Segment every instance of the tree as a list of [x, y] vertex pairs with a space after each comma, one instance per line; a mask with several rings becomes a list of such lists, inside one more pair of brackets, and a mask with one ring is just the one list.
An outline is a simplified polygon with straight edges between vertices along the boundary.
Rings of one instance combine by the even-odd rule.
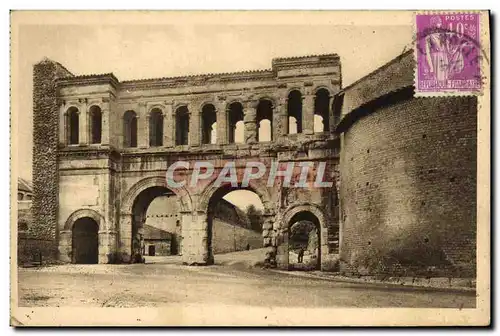
[[258, 232], [262, 232], [263, 219], [262, 212], [262, 211], [258, 209], [252, 204], [246, 207], [246, 214], [251, 226], [251, 229]]

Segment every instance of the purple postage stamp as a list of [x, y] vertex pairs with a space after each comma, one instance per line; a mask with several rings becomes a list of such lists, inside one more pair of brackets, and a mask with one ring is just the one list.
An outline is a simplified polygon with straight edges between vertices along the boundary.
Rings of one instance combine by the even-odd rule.
[[454, 94], [480, 94], [482, 86], [480, 56], [481, 58], [480, 37], [480, 13], [448, 13], [424, 14], [416, 13], [416, 31], [417, 35], [415, 49], [417, 63], [415, 89], [417, 95]]

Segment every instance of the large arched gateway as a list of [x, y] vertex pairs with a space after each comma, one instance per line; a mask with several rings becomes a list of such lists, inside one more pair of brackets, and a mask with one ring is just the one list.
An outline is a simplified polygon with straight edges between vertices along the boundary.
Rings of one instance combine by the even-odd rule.
[[[247, 187], [258, 195], [262, 203], [261, 245], [265, 250], [263, 263], [275, 267], [283, 227], [289, 226], [283, 216], [289, 207], [307, 202], [318, 205], [325, 214], [326, 221], [319, 219], [323, 226], [338, 232], [337, 192], [330, 185], [335, 182], [340, 140], [328, 125], [334, 114], [328, 99], [340, 90], [341, 76], [339, 55], [327, 55], [274, 59], [270, 70], [126, 81], [120, 82], [113, 74], [74, 77], [57, 63], [48, 60], [36, 66], [57, 69], [57, 81], [44, 72], [43, 78], [56, 83], [55, 105], [39, 119], [51, 120], [58, 135], [50, 138], [51, 164], [35, 172], [35, 181], [44, 180], [46, 175], [58, 186], [57, 190], [39, 194], [44, 201], [37, 209], [44, 209], [40, 215], [59, 223], [54, 235], [58, 241], [59, 259], [73, 261], [72, 248], [73, 234], [83, 237], [83, 232], [65, 224], [73, 213], [79, 211], [94, 211], [98, 229], [92, 231], [93, 242], [98, 241], [97, 263], [136, 262], [154, 255], [179, 254], [185, 264], [210, 264], [213, 259], [213, 218], [223, 219], [230, 229], [227, 234], [233, 237], [233, 250], [240, 249], [234, 227], [243, 227], [245, 206], [235, 207], [224, 203], [223, 190], [214, 185], [214, 177], [190, 183], [192, 179], [207, 172], [196, 171], [195, 164], [208, 161], [217, 175], [229, 161], [233, 164], [239, 183], [231, 189], [239, 189], [248, 162], [261, 164], [265, 169], [292, 167], [295, 185], [301, 175], [309, 182], [316, 176], [327, 182], [326, 186], [301, 185], [296, 190], [280, 177], [268, 183], [265, 175], [255, 177]], [[321, 261], [324, 253], [338, 254], [338, 235], [330, 234], [322, 240]], [[169, 167], [179, 162], [186, 164], [176, 170], [184, 185], [169, 185], [166, 177]], [[315, 131], [314, 114], [322, 116], [323, 129]], [[37, 77], [36, 88], [44, 91], [47, 86]], [[214, 207], [224, 215], [218, 217], [213, 214]], [[311, 166], [311, 170], [302, 174], [301, 169]], [[229, 247], [220, 247], [216, 251], [228, 251]], [[236, 225], [230, 224], [232, 216], [237, 219]], [[217, 239], [226, 234], [221, 230]]]

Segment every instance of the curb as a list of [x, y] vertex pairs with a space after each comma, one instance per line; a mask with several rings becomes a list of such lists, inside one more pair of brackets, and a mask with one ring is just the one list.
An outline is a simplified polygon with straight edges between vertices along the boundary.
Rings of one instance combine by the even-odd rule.
[[[304, 277], [312, 279], [331, 280], [329, 281], [360, 284], [371, 285], [377, 287], [397, 287], [403, 289], [429, 290], [436, 291], [451, 291], [469, 293], [476, 293], [476, 287], [452, 286], [441, 286], [437, 284], [431, 284], [432, 279], [419, 278], [415, 278], [423, 280], [416, 283], [413, 281], [407, 284], [398, 280], [401, 280], [398, 278], [391, 278], [394, 280], [385, 281], [370, 279], [351, 278], [344, 276], [325, 274], [318, 274], [301, 271], [289, 271], [272, 269], [271, 271], [297, 277]], [[434, 278], [437, 279], [449, 279], [447, 278]], [[405, 279], [415, 279], [410, 277]], [[475, 286], [475, 279], [474, 284]]]

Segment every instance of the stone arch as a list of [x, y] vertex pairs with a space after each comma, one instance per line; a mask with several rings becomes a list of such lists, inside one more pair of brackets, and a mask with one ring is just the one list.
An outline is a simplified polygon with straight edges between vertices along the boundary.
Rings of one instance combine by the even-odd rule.
[[147, 115], [151, 115], [151, 112], [156, 109], [158, 109], [160, 110], [162, 115], [164, 116], [165, 114], [165, 106], [161, 104], [153, 104], [155, 105], [151, 105], [148, 109]]
[[266, 100], [271, 102], [271, 106], [273, 110], [277, 105], [277, 100], [274, 96], [266, 94], [262, 94], [264, 95], [258, 95], [258, 99], [256, 100], [255, 105], [256, 106], [263, 101], [267, 101]]
[[206, 105], [213, 105], [216, 111], [217, 111], [217, 105], [215, 101], [211, 100], [204, 100], [204, 101], [200, 103], [198, 107], [198, 111], [201, 113], [203, 109]]
[[278, 267], [288, 269], [289, 265], [288, 255], [289, 251], [289, 233], [291, 222], [294, 216], [303, 212], [308, 212], [318, 219], [319, 229], [318, 235], [319, 241], [319, 246], [318, 265], [319, 269], [323, 269], [323, 263], [327, 258], [329, 250], [328, 249], [328, 236], [327, 217], [322, 209], [318, 205], [310, 203], [293, 204], [286, 209], [285, 209], [279, 220], [280, 226], [279, 232], [276, 243]]
[[80, 113], [80, 109], [79, 105], [74, 103], [69, 103], [71, 104], [67, 104], [64, 108], [65, 108], [64, 115], [68, 115], [69, 110], [73, 108], [74, 109], [78, 110], [78, 113]]
[[237, 97], [226, 101], [226, 111], [228, 110], [230, 105], [234, 103], [239, 103], [243, 106], [244, 104], [244, 100], [238, 97]]
[[189, 112], [189, 103], [185, 102], [178, 102], [173, 105], [173, 109], [172, 110], [174, 114], [175, 114], [178, 109], [182, 107], [185, 107]]
[[[259, 197], [263, 204], [265, 212], [263, 216], [270, 216], [274, 215], [274, 208], [272, 207], [273, 203], [271, 200], [271, 196], [267, 188], [266, 184], [261, 184], [254, 180], [250, 180], [247, 188], [241, 188], [241, 190], [246, 189], [256, 193]], [[217, 177], [213, 177], [211, 182], [204, 188], [200, 195], [197, 210], [200, 212], [206, 212], [211, 198], [219, 189], [224, 187], [224, 185], [218, 186], [214, 186], [216, 178]], [[235, 190], [239, 190], [236, 187]]]
[[103, 216], [96, 211], [92, 209], [81, 209], [74, 211], [67, 219], [64, 225], [64, 230], [72, 230], [73, 225], [77, 220], [81, 218], [88, 217], [92, 219], [98, 224], [99, 230], [99, 231], [103, 231], [106, 229], [105, 220]]
[[313, 91], [313, 93], [315, 96], [318, 92], [319, 91], [323, 89], [327, 91], [328, 91], [328, 92], [331, 97], [332, 93], [332, 89], [325, 85], [319, 85], [315, 87]]
[[301, 94], [302, 98], [305, 94], [303, 91], [303, 88], [298, 86], [294, 86], [287, 89], [285, 97], [288, 99], [289, 96], [291, 92], [296, 91], [297, 91]]
[[79, 108], [75, 105], [67, 106], [64, 116], [65, 123], [64, 124], [66, 143], [72, 145], [79, 144], [80, 138], [80, 134], [79, 130], [80, 126], [80, 115], [81, 113]]
[[315, 216], [318, 220], [322, 229], [326, 229], [327, 227], [326, 223], [327, 219], [323, 211], [318, 205], [309, 203], [304, 203], [300, 204], [295, 204], [288, 207], [283, 213], [281, 223], [282, 225], [280, 226], [282, 230], [288, 230], [289, 228], [290, 220], [297, 214], [301, 212], [309, 212]]
[[149, 123], [148, 128], [149, 126], [149, 146], [154, 147], [163, 146], [164, 124], [165, 113], [161, 107], [156, 106], [149, 109], [148, 114], [149, 118], [148, 119]]
[[179, 209], [183, 212], [192, 212], [192, 201], [188, 191], [184, 188], [171, 188], [167, 186], [166, 177], [162, 176], [154, 176], [152, 177], [147, 177], [141, 180], [135, 184], [131, 187], [129, 189], [124, 196], [121, 203], [122, 214], [132, 214], [133, 206], [135, 200], [139, 195], [143, 191], [149, 188], [154, 187], [164, 187], [170, 189], [178, 198]]
[[87, 111], [86, 111], [87, 113], [90, 112], [90, 111], [93, 106], [97, 106], [98, 107], [102, 110], [104, 109], [101, 102], [94, 100], [90, 101], [89, 100], [87, 107]]

